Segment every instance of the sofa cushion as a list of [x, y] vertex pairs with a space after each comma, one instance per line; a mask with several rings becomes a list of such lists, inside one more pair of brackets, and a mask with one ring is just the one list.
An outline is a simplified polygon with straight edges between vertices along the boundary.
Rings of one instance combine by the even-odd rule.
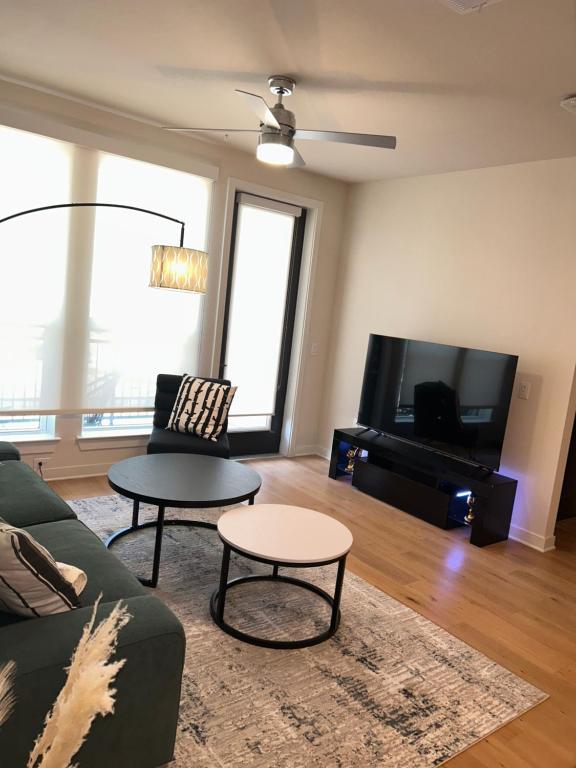
[[[55, 560], [76, 566], [87, 574], [87, 583], [79, 597], [80, 606], [91, 606], [101, 592], [104, 602], [146, 594], [146, 590], [111, 551], [106, 548], [98, 537], [79, 520], [65, 520], [31, 526], [28, 530], [33, 537], [52, 554]], [[0, 611], [0, 627], [27, 619]]]
[[0, 462], [0, 517], [18, 528], [56, 520], [75, 519], [76, 516], [69, 506], [25, 463], [13, 460]]
[[[77, 520], [66, 520], [32, 526], [27, 529], [34, 538], [51, 553], [55, 560], [70, 564], [82, 569], [87, 575], [87, 583], [79, 598], [80, 606], [91, 606], [101, 592], [103, 602], [113, 601], [123, 598], [146, 594], [144, 587], [139, 582], [111, 551], [107, 550], [99, 538], [81, 522]], [[5, 613], [0, 613], [0, 627], [22, 619]]]
[[13, 526], [0, 519], [0, 610], [30, 618], [66, 612], [72, 610], [80, 605], [76, 592], [72, 584], [63, 574], [51, 554], [27, 531]]
[[227, 434], [221, 434], [217, 441], [207, 440], [191, 434], [184, 434], [157, 427], [153, 427], [150, 438], [147, 453], [184, 453], [208, 455], [223, 458], [230, 458], [230, 447]]
[[20, 453], [16, 446], [9, 442], [4, 441], [0, 441], [0, 461], [13, 460], [20, 460]]
[[[55, 559], [81, 568], [87, 575], [87, 584], [79, 597], [81, 605], [92, 605], [100, 593], [104, 594], [101, 601], [107, 602], [147, 593], [138, 580], [83, 522], [76, 520], [71, 520], [36, 525], [28, 529], [37, 540], [52, 554]], [[139, 544], [135, 537], [132, 544], [138, 548]]]

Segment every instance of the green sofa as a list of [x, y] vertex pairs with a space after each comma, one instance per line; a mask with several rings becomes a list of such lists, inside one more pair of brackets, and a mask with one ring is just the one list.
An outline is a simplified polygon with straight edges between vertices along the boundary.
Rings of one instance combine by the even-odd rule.
[[0, 517], [18, 527], [26, 528], [57, 560], [78, 566], [87, 573], [88, 583], [81, 596], [81, 608], [66, 613], [31, 619], [0, 612], [0, 664], [13, 659], [17, 665], [15, 684], [16, 704], [11, 717], [0, 729], [0, 763], [3, 768], [24, 768], [35, 739], [42, 729], [44, 718], [64, 683], [66, 667], [99, 594], [103, 595], [98, 611], [98, 617], [105, 617], [120, 598], [133, 618], [120, 632], [117, 656], [127, 660], [118, 675], [115, 714], [97, 718], [75, 761], [82, 768], [156, 768], [169, 762], [173, 757], [186, 639], [181, 624], [164, 603], [150, 593], [76, 516], [69, 506], [20, 459], [17, 449], [9, 443], [0, 443]]

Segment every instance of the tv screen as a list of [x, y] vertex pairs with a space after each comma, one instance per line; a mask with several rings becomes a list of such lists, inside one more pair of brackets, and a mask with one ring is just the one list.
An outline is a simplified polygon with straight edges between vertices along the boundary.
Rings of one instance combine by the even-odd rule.
[[469, 462], [498, 470], [517, 363], [517, 356], [474, 349], [371, 334], [368, 349], [358, 417], [358, 424], [385, 434], [419, 444]]

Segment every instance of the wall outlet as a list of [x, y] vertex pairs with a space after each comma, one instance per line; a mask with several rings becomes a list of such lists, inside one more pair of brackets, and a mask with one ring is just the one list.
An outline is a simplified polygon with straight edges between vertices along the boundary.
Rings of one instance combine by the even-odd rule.
[[35, 457], [33, 460], [33, 468], [36, 473], [40, 475], [46, 469], [46, 465], [50, 462], [50, 457]]
[[521, 399], [528, 400], [530, 395], [531, 387], [531, 382], [524, 381], [520, 381], [518, 389], [518, 398]]
[[310, 355], [314, 356], [318, 355], [320, 351], [320, 344], [319, 342], [315, 342], [311, 344], [310, 351]]

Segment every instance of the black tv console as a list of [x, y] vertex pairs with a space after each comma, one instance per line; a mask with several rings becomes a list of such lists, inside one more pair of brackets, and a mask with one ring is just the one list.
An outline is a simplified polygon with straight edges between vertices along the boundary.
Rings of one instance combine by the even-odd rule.
[[[517, 484], [516, 480], [464, 462], [361, 428], [334, 430], [329, 476], [334, 479], [351, 474], [352, 484], [365, 493], [442, 528], [469, 525], [471, 529], [470, 542], [480, 547], [505, 540], [508, 536]], [[470, 493], [474, 499], [472, 508], [467, 504]]]

